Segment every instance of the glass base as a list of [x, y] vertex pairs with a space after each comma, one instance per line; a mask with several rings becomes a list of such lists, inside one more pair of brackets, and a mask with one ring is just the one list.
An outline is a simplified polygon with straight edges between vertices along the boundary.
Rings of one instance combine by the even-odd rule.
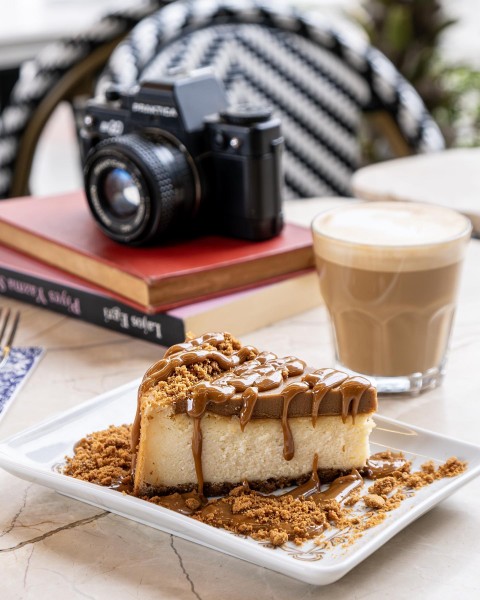
[[434, 368], [430, 369], [424, 373], [415, 373], [408, 375], [391, 377], [367, 375], [353, 371], [337, 361], [336, 367], [338, 370], [346, 372], [350, 375], [358, 375], [369, 379], [376, 388], [378, 394], [417, 395], [424, 391], [435, 388], [441, 384], [444, 374], [444, 365], [438, 368]]

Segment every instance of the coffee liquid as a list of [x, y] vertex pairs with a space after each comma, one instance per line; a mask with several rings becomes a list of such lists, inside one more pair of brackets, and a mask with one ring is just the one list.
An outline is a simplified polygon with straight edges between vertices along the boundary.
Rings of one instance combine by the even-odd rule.
[[320, 285], [322, 294], [332, 319], [337, 356], [345, 366], [354, 371], [368, 375], [396, 376], [422, 373], [441, 364], [446, 350], [455, 311], [455, 301], [461, 266], [459, 262], [445, 267], [429, 270], [401, 272], [397, 273], [354, 269], [318, 259], [317, 264], [320, 276]]

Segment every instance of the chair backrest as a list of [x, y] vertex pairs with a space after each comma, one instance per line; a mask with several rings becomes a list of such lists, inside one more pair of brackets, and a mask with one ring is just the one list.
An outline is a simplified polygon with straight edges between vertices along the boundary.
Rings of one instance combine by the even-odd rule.
[[396, 127], [401, 153], [427, 152], [443, 148], [443, 138], [420, 98], [387, 58], [360, 37], [326, 26], [321, 17], [301, 13], [293, 7], [276, 2], [258, 2], [251, 0], [197, 0], [193, 2], [174, 2], [139, 23], [113, 53], [97, 87], [99, 95], [111, 82], [127, 87], [139, 81], [158, 78], [175, 68], [185, 71], [208, 66], [222, 79], [232, 103], [247, 101], [271, 105], [281, 118], [286, 144], [284, 165], [287, 196], [294, 197], [349, 195], [351, 174], [360, 166], [359, 130], [363, 112], [380, 110], [386, 112]]
[[0, 199], [11, 196], [26, 195], [28, 191], [28, 182], [35, 149], [43, 128], [58, 104], [65, 100], [70, 102], [80, 94], [93, 95], [95, 82], [113, 50], [128, 32], [142, 19], [156, 11], [161, 6], [168, 4], [168, 0], [144, 0], [137, 5], [107, 14], [91, 28], [74, 36], [63, 39], [48, 45], [33, 59], [22, 65], [19, 78], [12, 90], [8, 103], [0, 114]]

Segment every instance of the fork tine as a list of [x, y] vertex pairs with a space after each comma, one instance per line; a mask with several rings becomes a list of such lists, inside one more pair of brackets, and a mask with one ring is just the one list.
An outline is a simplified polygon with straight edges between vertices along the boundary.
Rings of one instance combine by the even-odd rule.
[[[15, 335], [17, 330], [20, 317], [20, 313], [18, 310], [15, 314], [12, 326], [11, 327], [8, 336], [4, 345], [2, 345], [3, 338], [7, 329], [8, 324], [10, 320], [11, 313], [11, 309], [7, 309], [0, 333], [0, 369], [5, 364], [8, 359]], [[2, 314], [4, 309], [0, 309], [0, 317]]]
[[[10, 318], [11, 309], [7, 309], [0, 334], [0, 346], [1, 346], [4, 335]], [[0, 317], [1, 315], [4, 309], [0, 309]]]
[[10, 349], [15, 337], [20, 317], [20, 313], [18, 310], [15, 315], [10, 334], [6, 342], [5, 346]]

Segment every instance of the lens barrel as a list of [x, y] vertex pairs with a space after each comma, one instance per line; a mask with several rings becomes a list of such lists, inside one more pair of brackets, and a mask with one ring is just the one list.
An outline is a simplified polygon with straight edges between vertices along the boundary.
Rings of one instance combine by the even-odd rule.
[[165, 138], [150, 139], [134, 133], [104, 140], [95, 146], [87, 156], [84, 169], [85, 188], [89, 205], [93, 215], [102, 230], [115, 241], [132, 245], [144, 245], [161, 242], [162, 238], [177, 231], [184, 218], [191, 218], [198, 202], [194, 170], [183, 147], [174, 144]]

